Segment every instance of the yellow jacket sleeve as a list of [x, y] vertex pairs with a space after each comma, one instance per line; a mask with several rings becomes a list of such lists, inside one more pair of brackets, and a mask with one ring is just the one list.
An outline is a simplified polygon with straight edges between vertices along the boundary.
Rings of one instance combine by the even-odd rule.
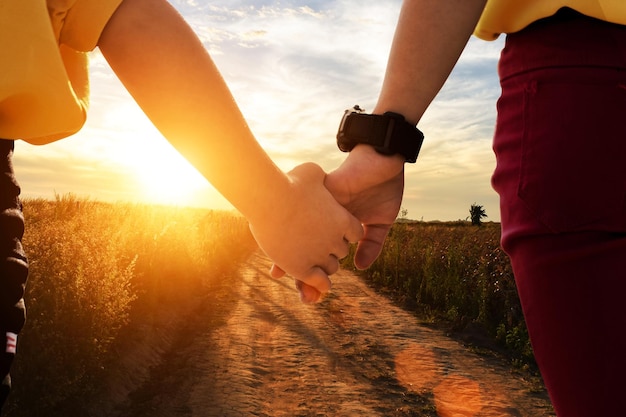
[[493, 40], [503, 33], [513, 33], [520, 30], [539, 19], [553, 15], [561, 8], [568, 7], [588, 16], [614, 23], [626, 24], [626, 0], [488, 0], [483, 13], [474, 33], [477, 37], [487, 40]]
[[44, 144], [70, 135], [78, 131], [85, 123], [89, 92], [87, 52], [94, 48], [106, 23], [121, 1], [116, 0], [0, 0], [0, 64], [3, 68], [0, 77], [0, 139], [22, 139], [34, 144]]

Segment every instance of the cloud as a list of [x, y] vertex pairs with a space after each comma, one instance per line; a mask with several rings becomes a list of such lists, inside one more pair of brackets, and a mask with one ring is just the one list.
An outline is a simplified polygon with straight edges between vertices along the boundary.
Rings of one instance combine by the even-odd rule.
[[[232, 0], [226, 1], [170, 0], [188, 21], [214, 59], [257, 138], [281, 168], [288, 169], [307, 160], [315, 161], [328, 171], [338, 165], [345, 156], [335, 147], [335, 134], [344, 109], [359, 104], [367, 110], [373, 109], [381, 86], [401, 0], [311, 0]], [[502, 41], [488, 42], [472, 39], [449, 80], [420, 123], [426, 139], [420, 158], [416, 165], [407, 165], [407, 184], [403, 206], [409, 210], [409, 217], [445, 220], [464, 218], [469, 205], [475, 202], [484, 206], [492, 220], [497, 220], [497, 195], [490, 189], [489, 178], [495, 162], [491, 151], [491, 137], [495, 120], [495, 102], [499, 93], [495, 67]], [[46, 187], [52, 187], [55, 181], [66, 181], [69, 188], [73, 178], [86, 177], [103, 183], [107, 174], [100, 177], [95, 171], [117, 176], [115, 163], [126, 144], [149, 124], [115, 77], [100, 54], [95, 52], [91, 59], [92, 105], [87, 126], [75, 139], [62, 141], [57, 147], [26, 150], [30, 155], [18, 155], [24, 178], [24, 189], [38, 189], [36, 165], [47, 171]], [[72, 167], [67, 168], [67, 155], [73, 155]], [[68, 171], [62, 175], [52, 175], [64, 169]]]
[[343, 110], [357, 103], [373, 106], [381, 83], [393, 31], [399, 10], [400, 1], [389, 2], [319, 1], [302, 4], [295, 2], [280, 3], [270, 2], [229, 2], [227, 6], [214, 3], [202, 9], [186, 8], [187, 2], [174, 2], [190, 20], [197, 31], [202, 34], [207, 49], [217, 52], [214, 58], [259, 140], [280, 160], [289, 161], [294, 164], [302, 161], [296, 155], [304, 153], [308, 157], [318, 157], [322, 165], [329, 154], [335, 153], [334, 136]]

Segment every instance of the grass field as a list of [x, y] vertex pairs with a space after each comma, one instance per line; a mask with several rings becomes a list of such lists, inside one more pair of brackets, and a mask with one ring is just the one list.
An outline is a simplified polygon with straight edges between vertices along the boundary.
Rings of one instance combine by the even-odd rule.
[[240, 260], [256, 247], [245, 220], [231, 213], [195, 209], [94, 202], [67, 195], [53, 201], [29, 200], [24, 201], [26, 232], [23, 242], [30, 262], [30, 271], [26, 297], [28, 319], [19, 341], [19, 350], [12, 372], [15, 387], [7, 407], [7, 416], [45, 415], [68, 400], [79, 402], [97, 389], [104, 373], [116, 364], [118, 346], [134, 335], [136, 330], [155, 322], [161, 314], [175, 314], [209, 291], [213, 283], [237, 267]]
[[482, 333], [512, 356], [514, 362], [520, 366], [535, 365], [509, 259], [499, 246], [500, 228], [499, 223], [484, 223], [481, 227], [473, 226], [468, 222], [396, 222], [387, 239], [382, 253], [374, 264], [364, 274], [368, 281], [376, 287], [389, 293], [408, 308], [433, 321], [445, 322], [455, 331], [461, 332], [471, 328]]
[[[53, 410], [65, 410], [68, 403], [78, 406], [97, 391], [105, 375], [118, 366], [119, 353], [141, 329], [165, 323], [177, 314], [184, 315], [194, 303], [208, 293], [217, 280], [227, 277], [256, 246], [250, 234], [245, 219], [232, 213], [197, 209], [94, 202], [67, 195], [57, 197], [56, 201], [25, 200], [26, 231], [24, 245], [31, 265], [26, 298], [28, 311], [28, 321], [20, 336], [19, 353], [12, 371], [15, 387], [6, 410], [9, 417], [47, 415]], [[499, 246], [499, 224], [489, 223], [477, 228], [465, 222], [444, 223], [400, 222], [394, 225], [381, 256], [364, 275], [370, 284], [389, 294], [424, 317], [448, 323], [459, 331], [476, 325], [509, 352], [522, 366], [532, 362], [532, 355], [508, 259]]]

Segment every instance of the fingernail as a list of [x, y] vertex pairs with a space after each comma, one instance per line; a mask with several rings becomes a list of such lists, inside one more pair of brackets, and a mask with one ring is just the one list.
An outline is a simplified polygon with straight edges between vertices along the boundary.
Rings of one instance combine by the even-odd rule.
[[300, 299], [302, 303], [309, 304], [313, 304], [317, 302], [318, 298], [317, 294], [311, 294], [311, 292], [308, 292], [308, 295], [306, 291], [301, 291], [300, 294]]
[[314, 304], [320, 301], [322, 297], [322, 293], [312, 287], [303, 286], [300, 292], [300, 298], [303, 303], [310, 304]]

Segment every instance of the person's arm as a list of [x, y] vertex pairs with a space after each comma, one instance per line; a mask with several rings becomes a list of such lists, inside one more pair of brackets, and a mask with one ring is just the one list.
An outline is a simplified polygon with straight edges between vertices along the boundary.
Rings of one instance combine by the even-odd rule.
[[177, 150], [191, 162], [250, 222], [252, 230], [260, 245], [276, 264], [293, 276], [324, 292], [331, 286], [327, 275], [337, 272], [337, 259], [346, 255], [348, 250], [346, 240], [357, 241], [363, 233], [359, 222], [337, 203], [323, 186], [325, 173], [314, 164], [304, 165], [286, 175], [276, 166], [260, 146], [249, 129], [227, 86], [202, 43], [181, 16], [164, 0], [124, 0], [105, 27], [98, 45], [110, 66], [151, 121]]
[[374, 112], [375, 114], [391, 111], [402, 114], [410, 122], [416, 125], [445, 82], [465, 47], [483, 11], [487, 0], [404, 0], [393, 41], [382, 88]]
[[[487, 0], [404, 0], [392, 45], [382, 89], [373, 113], [380, 114], [390, 111], [402, 114], [410, 123], [417, 124], [432, 101], [438, 93], [450, 74], [474, 29]], [[379, 255], [388, 232], [396, 218], [401, 204], [404, 185], [404, 159], [399, 156], [383, 156], [367, 145], [357, 145], [350, 153], [340, 167], [327, 176], [326, 185], [336, 199], [351, 211], [364, 225], [365, 235], [359, 243], [355, 257], [355, 265], [359, 268], [367, 268]]]

